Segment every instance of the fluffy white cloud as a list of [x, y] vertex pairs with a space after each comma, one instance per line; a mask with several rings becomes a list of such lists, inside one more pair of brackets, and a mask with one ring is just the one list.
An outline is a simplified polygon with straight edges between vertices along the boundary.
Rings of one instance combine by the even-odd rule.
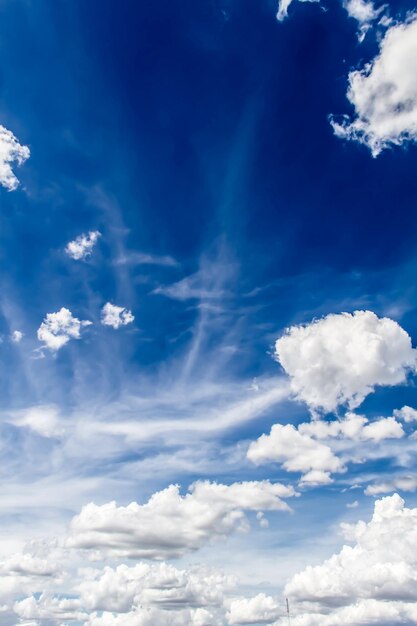
[[[322, 485], [332, 482], [331, 473], [345, 471], [345, 462], [356, 456], [356, 443], [370, 441], [378, 443], [388, 439], [401, 439], [405, 434], [401, 424], [392, 417], [378, 419], [370, 423], [366, 417], [348, 412], [343, 420], [335, 420], [330, 422], [318, 420], [307, 423], [302, 423], [296, 428], [292, 425], [273, 424], [269, 435], [263, 435], [250, 444], [247, 454], [248, 459], [258, 465], [273, 461], [281, 463], [284, 469], [291, 472], [299, 472], [303, 474], [301, 484]], [[332, 451], [335, 440], [343, 445], [338, 447], [342, 449], [344, 457], [343, 461]], [[361, 456], [366, 459], [366, 450]]]
[[71, 311], [63, 307], [57, 313], [48, 313], [37, 332], [38, 340], [44, 342], [45, 347], [53, 351], [57, 351], [70, 341], [70, 339], [79, 339], [81, 335], [81, 329], [92, 324], [92, 322], [85, 320], [80, 320], [72, 315]]
[[30, 149], [26, 146], [22, 146], [11, 131], [0, 125], [0, 184], [8, 190], [11, 191], [15, 190], [18, 186], [19, 182], [12, 169], [11, 165], [14, 161], [19, 165], [23, 164], [30, 156]]
[[280, 462], [287, 471], [304, 473], [303, 482], [313, 484], [325, 484], [331, 481], [330, 472], [339, 472], [344, 470], [342, 462], [333, 453], [330, 447], [314, 439], [306, 434], [302, 434], [291, 424], [286, 425], [274, 424], [269, 435], [263, 435], [249, 446], [247, 458], [256, 464], [263, 464], [269, 461]]
[[19, 601], [15, 602], [13, 609], [16, 615], [23, 619], [28, 619], [53, 620], [55, 625], [55, 620], [59, 620], [59, 624], [63, 624], [61, 620], [80, 620], [85, 618], [85, 613], [79, 609], [79, 603], [78, 599], [51, 597], [47, 594], [42, 594], [39, 599], [31, 596]]
[[[339, 553], [334, 555], [321, 565], [307, 568], [294, 576], [286, 586], [285, 593], [299, 609], [300, 615], [293, 621], [300, 626], [347, 624], [415, 624], [417, 619], [417, 604], [415, 600], [417, 592], [417, 509], [407, 509], [399, 494], [376, 501], [372, 520], [368, 523], [361, 521], [353, 525], [342, 525], [346, 536], [354, 546], [345, 545]], [[307, 603], [308, 611], [302, 612], [303, 603]]]
[[45, 405], [46, 406], [35, 406], [25, 410], [14, 413], [13, 425], [26, 428], [43, 437], [48, 438], [59, 437], [64, 434], [64, 430], [60, 421], [57, 407]]
[[293, 489], [280, 484], [273, 484], [268, 481], [235, 483], [229, 486], [205, 481], [198, 481], [191, 486], [188, 493], [184, 496], [180, 494], [178, 485], [172, 485], [165, 489], [156, 493], [143, 505], [133, 502], [125, 507], [118, 507], [114, 501], [101, 506], [90, 503], [72, 520], [67, 544], [71, 547], [100, 550], [105, 553], [134, 558], [149, 558], [153, 559], [174, 558], [198, 549], [213, 539], [224, 537], [237, 530], [246, 530], [249, 525], [244, 511], [277, 510], [287, 511], [290, 507], [280, 499], [296, 495]]
[[74, 240], [69, 242], [66, 247], [65, 250], [68, 256], [75, 260], [79, 260], [84, 259], [90, 255], [91, 255], [92, 251], [101, 235], [100, 231], [91, 231], [86, 234], [82, 234]]
[[188, 570], [179, 569], [170, 564], [164, 563], [147, 563], [141, 562], [132, 567], [121, 565], [115, 568], [107, 567], [102, 570], [96, 570], [83, 573], [85, 580], [76, 588], [80, 595], [81, 603], [88, 610], [122, 613], [131, 611], [134, 606], [153, 606], [166, 609], [177, 609], [193, 607], [219, 607], [223, 605], [225, 592], [235, 586], [235, 581], [232, 577], [200, 567], [195, 567]]
[[274, 598], [263, 593], [261, 593], [251, 598], [239, 598], [232, 601], [227, 616], [228, 623], [232, 625], [260, 624], [269, 623], [277, 618], [282, 611], [282, 609]]
[[384, 6], [377, 8], [376, 10], [372, 1], [360, 0], [344, 0], [344, 6], [349, 16], [357, 21], [359, 26], [359, 31], [358, 35], [359, 41], [363, 40], [367, 32], [372, 27], [372, 22], [378, 18], [385, 7]]
[[391, 146], [417, 140], [417, 13], [405, 22], [390, 27], [380, 45], [379, 54], [361, 70], [352, 71], [349, 75], [349, 85], [347, 96], [356, 111], [353, 120], [346, 116], [339, 122], [331, 117], [331, 123], [335, 133], [338, 137], [357, 141], [369, 147], [375, 158], [382, 150]]
[[192, 609], [188, 609], [181, 611], [169, 611], [153, 608], [146, 608], [138, 607], [135, 611], [122, 615], [116, 615], [109, 613], [104, 613], [100, 616], [96, 614], [91, 615], [87, 622], [83, 626], [221, 626], [221, 622], [215, 618], [210, 612], [202, 608]]
[[20, 343], [24, 336], [22, 332], [18, 330], [14, 330], [11, 335], [11, 339], [13, 343]]
[[408, 372], [416, 368], [416, 350], [412, 348], [410, 337], [396, 322], [388, 318], [378, 318], [372, 311], [357, 311], [353, 313], [332, 314], [309, 324], [290, 327], [276, 343], [276, 357], [290, 378], [292, 390], [297, 399], [305, 402], [312, 411], [322, 410], [328, 412], [335, 411], [338, 406], [347, 404], [351, 408], [358, 406], [377, 385], [395, 385], [405, 382]]
[[393, 410], [393, 414], [395, 418], [402, 420], [407, 423], [409, 423], [417, 421], [417, 410], [413, 408], [406, 405], [399, 409]]
[[397, 476], [390, 480], [383, 482], [373, 484], [368, 486], [365, 491], [365, 495], [378, 495], [386, 493], [391, 493], [398, 490], [409, 492], [414, 492], [417, 488], [417, 476]]
[[117, 329], [122, 326], [127, 325], [133, 322], [135, 318], [131, 311], [123, 307], [111, 304], [110, 301], [103, 306], [101, 314], [101, 323], [104, 325], [114, 327], [112, 328]]

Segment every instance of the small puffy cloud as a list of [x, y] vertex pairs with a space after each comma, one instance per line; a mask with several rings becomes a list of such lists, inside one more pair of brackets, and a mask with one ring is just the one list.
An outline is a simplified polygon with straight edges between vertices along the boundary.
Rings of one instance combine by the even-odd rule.
[[9, 191], [15, 190], [18, 186], [19, 182], [12, 169], [11, 164], [15, 162], [19, 165], [23, 164], [30, 156], [30, 149], [26, 146], [22, 146], [11, 131], [0, 125], [0, 184]]
[[248, 459], [258, 465], [266, 463], [271, 461], [281, 463], [285, 470], [292, 472], [300, 472], [304, 474], [302, 481], [311, 484], [326, 484], [331, 481], [330, 472], [339, 472], [344, 470], [343, 464], [338, 457], [334, 455], [330, 447], [314, 439], [306, 434], [302, 434], [291, 424], [286, 425], [274, 424], [269, 435], [263, 435], [250, 445], [247, 454]]
[[12, 332], [11, 337], [11, 341], [14, 343], [20, 343], [23, 338], [24, 334], [20, 331], [18, 330], [16, 330]]
[[407, 21], [391, 26], [387, 31], [380, 45], [379, 54], [361, 70], [352, 71], [349, 75], [349, 85], [347, 96], [356, 111], [353, 120], [345, 115], [340, 122], [331, 116], [331, 123], [336, 136], [361, 143], [367, 146], [375, 158], [383, 150], [394, 145], [398, 145], [417, 140], [417, 16], [415, 12]]
[[235, 483], [229, 486], [205, 481], [198, 481], [191, 486], [188, 493], [184, 496], [180, 494], [178, 485], [173, 485], [152, 495], [148, 502], [142, 505], [134, 502], [125, 507], [119, 507], [113, 502], [100, 506], [93, 503], [86, 505], [72, 521], [67, 542], [69, 547], [100, 550], [104, 553], [133, 558], [148, 558], [153, 559], [174, 558], [199, 549], [213, 539], [225, 537], [237, 530], [245, 530], [249, 527], [245, 511], [275, 510], [288, 511], [290, 507], [281, 499], [296, 495], [293, 489], [280, 484], [273, 484], [268, 481]]
[[121, 327], [129, 324], [133, 322], [135, 318], [131, 311], [123, 307], [111, 304], [110, 301], [103, 306], [101, 313], [101, 322], [103, 325], [110, 326], [115, 329], [117, 329]]
[[87, 234], [82, 234], [74, 240], [69, 242], [66, 247], [65, 250], [68, 256], [75, 260], [81, 260], [87, 258], [92, 252], [97, 242], [101, 235], [100, 231], [91, 231]]
[[[408, 509], [400, 496], [396, 494], [376, 502], [373, 516], [369, 523], [361, 521], [353, 525], [342, 525], [346, 535], [354, 545], [345, 545], [339, 553], [335, 554], [321, 565], [308, 567], [294, 576], [285, 587], [285, 594], [291, 598], [294, 612], [299, 614], [293, 618], [294, 624], [300, 626], [343, 625], [356, 626], [360, 624], [414, 624], [417, 620], [417, 604], [415, 600], [417, 592], [417, 509]], [[309, 608], [303, 612], [303, 604]]]
[[417, 421], [417, 410], [406, 405], [399, 409], [395, 409], [393, 412], [394, 417], [403, 421], [409, 423]]
[[346, 438], [356, 441], [372, 441], [379, 442], [386, 439], [397, 439], [402, 438], [405, 434], [402, 425], [393, 418], [395, 417], [381, 418], [371, 422], [363, 416], [348, 412], [344, 419], [327, 422], [318, 420], [307, 423], [300, 424], [299, 429], [300, 433], [315, 437], [317, 439]]
[[390, 480], [383, 482], [373, 484], [368, 486], [365, 491], [365, 495], [380, 495], [386, 493], [390, 493], [394, 492], [398, 490], [408, 492], [414, 492], [417, 488], [417, 476], [397, 476]]
[[261, 593], [251, 598], [239, 598], [232, 601], [227, 616], [228, 624], [235, 625], [264, 624], [268, 623], [277, 618], [282, 611], [282, 609], [274, 598], [263, 593]]
[[359, 41], [363, 41], [364, 38], [367, 32], [371, 27], [373, 22], [378, 18], [385, 7], [383, 6], [377, 9], [374, 6], [373, 1], [359, 0], [345, 0], [344, 6], [349, 16], [357, 21], [359, 26], [359, 31], [358, 35]]
[[48, 313], [37, 332], [38, 339], [43, 342], [45, 347], [52, 351], [57, 351], [65, 345], [72, 339], [79, 339], [81, 335], [81, 329], [92, 324], [92, 322], [85, 320], [80, 320], [72, 315], [69, 309], [62, 307], [59, 312], [52, 313]]
[[372, 311], [357, 311], [353, 313], [331, 314], [309, 324], [290, 327], [276, 343], [276, 357], [290, 378], [292, 391], [297, 399], [306, 403], [312, 411], [334, 412], [339, 406], [347, 404], [350, 408], [358, 407], [367, 395], [373, 392], [375, 386], [389, 386], [405, 383], [408, 373], [416, 369], [416, 350], [412, 348], [411, 339], [398, 323], [388, 318], [378, 318]]

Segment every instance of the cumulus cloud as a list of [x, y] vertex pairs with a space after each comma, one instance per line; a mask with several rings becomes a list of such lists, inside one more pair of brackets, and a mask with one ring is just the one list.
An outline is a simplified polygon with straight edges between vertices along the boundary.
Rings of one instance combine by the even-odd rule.
[[135, 318], [131, 311], [123, 307], [111, 304], [110, 301], [103, 306], [101, 314], [101, 322], [103, 325], [110, 326], [115, 329], [117, 329], [121, 327], [129, 324], [133, 322]]
[[[360, 624], [386, 624], [415, 623], [417, 619], [417, 605], [415, 601], [417, 590], [417, 509], [408, 509], [400, 496], [396, 494], [376, 501], [372, 519], [368, 523], [361, 521], [353, 525], [342, 524], [345, 535], [353, 545], [345, 545], [342, 550], [320, 565], [308, 568], [293, 577], [285, 587], [285, 593], [298, 608], [299, 615], [293, 621], [300, 626], [332, 625], [341, 624], [353, 626]], [[307, 611], [303, 612], [303, 606], [308, 606]]]
[[275, 510], [288, 511], [290, 507], [281, 499], [296, 495], [293, 489], [280, 484], [273, 484], [268, 481], [234, 483], [230, 486], [204, 481], [198, 481], [192, 485], [186, 495], [180, 495], [179, 485], [173, 485], [152, 495], [150, 499], [143, 505], [133, 502], [125, 507], [118, 507], [114, 501], [101, 506], [91, 503], [85, 506], [71, 522], [67, 543], [69, 547], [100, 550], [104, 553], [133, 558], [146, 558], [155, 559], [174, 558], [199, 549], [213, 539], [225, 537], [237, 530], [245, 530], [249, 527], [245, 511]]
[[393, 25], [387, 31], [380, 45], [379, 54], [361, 70], [352, 71], [349, 75], [349, 84], [347, 96], [355, 110], [354, 117], [344, 116], [340, 122], [331, 116], [331, 123], [336, 136], [361, 143], [367, 146], [375, 158], [383, 150], [394, 145], [400, 145], [417, 139], [417, 16], [415, 12], [406, 22]]
[[15, 162], [19, 165], [23, 164], [30, 156], [30, 149], [26, 146], [22, 146], [11, 131], [0, 125], [0, 184], [9, 191], [15, 190], [18, 186], [19, 182], [12, 169], [11, 165]]
[[390, 386], [405, 383], [409, 371], [416, 371], [416, 350], [412, 348], [411, 339], [398, 323], [388, 318], [378, 318], [372, 311], [357, 311], [353, 313], [332, 314], [309, 324], [290, 327], [276, 343], [276, 357], [290, 378], [292, 390], [296, 398], [306, 403], [312, 411], [334, 412], [339, 406], [347, 404], [350, 408], [358, 407], [366, 396], [372, 392], [375, 386]]
[[85, 320], [80, 320], [72, 315], [69, 309], [62, 307], [59, 312], [52, 313], [48, 313], [37, 331], [38, 340], [43, 342], [45, 347], [52, 351], [57, 351], [65, 345], [72, 339], [80, 339], [82, 327], [83, 328], [92, 324], [92, 322]]
[[[269, 435], [262, 434], [255, 442], [250, 444], [247, 454], [248, 459], [258, 465], [273, 462], [281, 463], [283, 468], [290, 472], [302, 472], [301, 484], [306, 485], [323, 485], [332, 482], [331, 473], [345, 471], [345, 464], [351, 457], [355, 458], [357, 442], [363, 442], [370, 441], [378, 443], [388, 439], [401, 439], [405, 434], [401, 424], [392, 417], [378, 419], [370, 423], [368, 419], [363, 416], [352, 413], [347, 413], [344, 419], [329, 422], [320, 420], [300, 424], [297, 428], [290, 424], [284, 426], [279, 424], [273, 425]], [[333, 440], [343, 444], [343, 462], [332, 449]], [[362, 457], [366, 457], [365, 450]]]
[[417, 410], [406, 405], [399, 409], [395, 409], [393, 412], [394, 417], [398, 419], [402, 420], [407, 423], [409, 423], [417, 421]]
[[387, 481], [373, 484], [368, 486], [365, 491], [365, 495], [378, 495], [386, 493], [391, 493], [397, 490], [408, 492], [414, 492], [417, 488], [417, 476], [398, 476]]
[[271, 461], [282, 463], [285, 470], [292, 472], [300, 472], [304, 474], [302, 482], [313, 484], [325, 484], [331, 481], [330, 472], [339, 472], [344, 470], [344, 466], [338, 457], [334, 455], [330, 447], [305, 434], [301, 434], [293, 425], [286, 425], [274, 424], [269, 435], [263, 435], [249, 446], [247, 454], [248, 459], [259, 465]]
[[84, 573], [85, 580], [81, 582], [77, 589], [81, 603], [87, 610], [102, 611], [117, 613], [123, 613], [131, 611], [134, 606], [156, 606], [167, 610], [193, 607], [221, 607], [225, 599], [225, 592], [237, 585], [235, 579], [220, 572], [197, 566], [188, 570], [179, 569], [168, 563], [149, 563], [141, 562], [132, 567], [123, 564], [115, 568], [107, 567], [102, 570], [95, 570]]
[[210, 612], [202, 608], [192, 609], [188, 609], [181, 611], [166, 611], [155, 608], [145, 608], [139, 607], [133, 611], [123, 615], [116, 615], [106, 612], [101, 615], [95, 614], [91, 615], [83, 626], [221, 626], [221, 622], [215, 618]]
[[69, 242], [66, 247], [65, 250], [68, 256], [75, 260], [81, 260], [87, 258], [92, 252], [97, 242], [101, 235], [100, 231], [91, 231], [86, 234], [82, 234], [78, 236], [75, 240]]
[[274, 598], [263, 593], [261, 593], [251, 598], [239, 598], [232, 601], [227, 616], [228, 623], [232, 625], [263, 624], [269, 623], [277, 618], [282, 611], [282, 609]]

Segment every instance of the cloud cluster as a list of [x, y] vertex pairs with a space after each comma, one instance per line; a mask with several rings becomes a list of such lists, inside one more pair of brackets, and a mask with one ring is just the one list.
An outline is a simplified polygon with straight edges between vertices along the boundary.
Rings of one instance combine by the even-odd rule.
[[78, 236], [75, 240], [69, 242], [65, 248], [65, 252], [74, 260], [81, 260], [87, 258], [92, 252], [98, 240], [101, 236], [101, 233], [98, 231], [91, 231], [86, 234], [82, 234]]
[[59, 312], [52, 313], [48, 313], [38, 329], [37, 334], [38, 339], [43, 342], [45, 347], [52, 351], [57, 351], [65, 345], [72, 339], [80, 339], [82, 327], [83, 328], [92, 324], [92, 322], [85, 320], [80, 320], [72, 315], [69, 309], [62, 307]]
[[15, 190], [18, 186], [19, 182], [12, 169], [11, 165], [15, 162], [19, 165], [23, 164], [30, 156], [30, 149], [26, 146], [22, 146], [11, 131], [0, 125], [0, 184], [9, 191]]
[[[361, 442], [371, 441], [375, 443], [381, 442], [387, 439], [399, 439], [405, 435], [402, 425], [392, 417], [378, 419], [370, 423], [364, 416], [347, 413], [344, 419], [328, 422], [319, 420], [300, 424], [297, 428], [290, 424], [286, 425], [274, 424], [268, 436], [264, 434], [250, 444], [247, 454], [248, 459], [258, 465], [273, 462], [280, 463], [286, 471], [302, 473], [301, 484], [306, 485], [323, 485], [332, 482], [331, 474], [335, 472], [343, 472], [346, 468], [346, 462], [355, 457], [357, 444]], [[338, 445], [342, 444], [343, 460], [338, 456], [332, 448], [334, 444], [334, 439]], [[362, 456], [366, 458], [366, 450]]]
[[364, 38], [368, 30], [372, 27], [372, 23], [379, 17], [384, 10], [385, 6], [380, 7], [376, 9], [372, 1], [360, 0], [344, 0], [344, 6], [349, 16], [357, 21], [359, 26], [359, 31], [358, 36], [360, 43]]
[[118, 507], [114, 501], [101, 506], [91, 503], [85, 506], [71, 522], [67, 546], [85, 549], [98, 550], [105, 554], [110, 554], [131, 558], [147, 558], [154, 559], [175, 558], [198, 549], [214, 539], [225, 537], [237, 530], [247, 530], [248, 522], [244, 512], [249, 511], [276, 510], [289, 511], [289, 506], [281, 500], [295, 495], [293, 488], [279, 484], [273, 484], [268, 481], [235, 483], [229, 486], [205, 481], [198, 481], [192, 485], [186, 495], [180, 495], [179, 485], [172, 485], [161, 491], [154, 493], [144, 505], [133, 502], [125, 507]]
[[407, 21], [393, 25], [387, 31], [380, 45], [379, 54], [361, 70], [352, 71], [349, 75], [349, 85], [347, 96], [356, 111], [353, 119], [346, 116], [340, 121], [330, 118], [336, 136], [361, 143], [367, 146], [375, 158], [383, 150], [393, 145], [398, 145], [417, 140], [417, 14], [414, 13]]
[[370, 311], [357, 311], [353, 313], [331, 314], [309, 324], [290, 327], [276, 343], [276, 356], [285, 371], [290, 377], [292, 390], [296, 398], [306, 403], [312, 411], [332, 412], [342, 405], [347, 405], [351, 408], [359, 406], [366, 396], [372, 392], [375, 386], [386, 386], [397, 385], [405, 382], [409, 371], [416, 371], [416, 350], [412, 348], [411, 339], [398, 323], [388, 318], [378, 318], [376, 314]]
[[376, 483], [370, 485], [366, 488], [365, 493], [367, 495], [378, 495], [387, 493], [391, 493], [399, 490], [407, 492], [414, 492], [417, 488], [417, 476], [397, 476], [389, 480], [384, 482]]
[[277, 619], [282, 612], [282, 606], [280, 606], [276, 599], [263, 593], [261, 593], [251, 598], [238, 598], [232, 601], [226, 617], [230, 625], [264, 624], [271, 623], [271, 621]]
[[[285, 588], [285, 594], [300, 605], [301, 613], [293, 622], [299, 626], [309, 626], [339, 624], [354, 626], [361, 624], [386, 624], [415, 623], [417, 616], [417, 605], [415, 601], [417, 590], [417, 509], [408, 509], [398, 494], [376, 501], [373, 517], [369, 523], [361, 521], [353, 525], [342, 524], [345, 535], [354, 546], [345, 545], [339, 553], [334, 555], [321, 565], [307, 568], [292, 578]], [[302, 614], [302, 603], [308, 603], [309, 611]]]
[[121, 327], [129, 324], [133, 322], [135, 318], [131, 311], [123, 307], [111, 304], [110, 301], [103, 306], [101, 313], [101, 324], [117, 329]]

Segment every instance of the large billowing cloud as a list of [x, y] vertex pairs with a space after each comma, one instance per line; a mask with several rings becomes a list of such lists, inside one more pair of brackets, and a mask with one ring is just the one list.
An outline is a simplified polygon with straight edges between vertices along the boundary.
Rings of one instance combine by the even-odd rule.
[[345, 545], [339, 553], [334, 555], [321, 565], [307, 568], [294, 576], [286, 586], [285, 593], [291, 600], [294, 610], [300, 613], [292, 622], [297, 626], [339, 625], [354, 626], [366, 624], [381, 624], [393, 626], [399, 624], [417, 624], [417, 509], [408, 509], [398, 494], [376, 501], [373, 517], [369, 523], [361, 521], [354, 525], [342, 525], [346, 538], [354, 545]]
[[[329, 422], [318, 420], [306, 423], [302, 423], [296, 428], [292, 425], [273, 424], [269, 435], [263, 434], [255, 441], [250, 444], [247, 454], [248, 459], [259, 466], [271, 462], [281, 463], [284, 469], [290, 472], [302, 472], [301, 484], [307, 485], [329, 484], [332, 480], [331, 473], [345, 471], [346, 462], [356, 457], [358, 442], [372, 442], [376, 444], [388, 439], [401, 439], [405, 434], [402, 425], [392, 417], [378, 419], [372, 422], [363, 416], [352, 413], [347, 413], [344, 419]], [[343, 460], [337, 455], [333, 449], [334, 444], [343, 455]], [[362, 460], [368, 456], [365, 448], [360, 455]], [[372, 453], [375, 454], [375, 446]]]
[[19, 181], [14, 173], [12, 169], [12, 165], [15, 161], [19, 165], [23, 164], [30, 156], [30, 151], [28, 147], [21, 145], [11, 131], [0, 125], [0, 184], [9, 191], [15, 190], [19, 186]]
[[349, 75], [349, 86], [347, 97], [355, 109], [353, 119], [346, 116], [340, 121], [331, 120], [335, 134], [339, 137], [357, 141], [369, 147], [374, 158], [384, 149], [394, 145], [398, 145], [417, 140], [417, 14], [413, 14], [405, 23], [396, 24], [389, 29], [381, 43], [379, 54], [361, 70], [352, 71]]
[[248, 522], [244, 511], [280, 510], [288, 511], [289, 507], [281, 498], [291, 497], [295, 493], [293, 489], [280, 484], [273, 484], [268, 481], [235, 483], [229, 486], [205, 481], [200, 481], [193, 484], [186, 495], [181, 495], [178, 485], [172, 485], [165, 489], [156, 493], [143, 505], [133, 502], [125, 507], [119, 507], [113, 502], [100, 506], [91, 503], [85, 506], [71, 522], [68, 546], [78, 548], [99, 550], [106, 554], [111, 554], [124, 557], [157, 559], [174, 558], [199, 549], [213, 539], [224, 537], [237, 530], [244, 530], [248, 528]]
[[416, 350], [412, 348], [411, 339], [398, 323], [388, 318], [378, 318], [372, 311], [357, 311], [353, 313], [332, 314], [306, 325], [292, 326], [276, 343], [276, 357], [290, 378], [292, 390], [296, 397], [307, 404], [312, 411], [334, 412], [340, 405], [347, 405], [351, 408], [359, 406], [366, 396], [372, 392], [375, 386], [390, 386], [405, 383], [408, 372], [416, 370]]
[[65, 345], [72, 339], [79, 339], [81, 335], [81, 329], [92, 324], [87, 320], [80, 320], [72, 315], [69, 309], [62, 307], [58, 312], [52, 313], [48, 313], [37, 332], [38, 339], [44, 343], [45, 347], [53, 351], [57, 351]]

